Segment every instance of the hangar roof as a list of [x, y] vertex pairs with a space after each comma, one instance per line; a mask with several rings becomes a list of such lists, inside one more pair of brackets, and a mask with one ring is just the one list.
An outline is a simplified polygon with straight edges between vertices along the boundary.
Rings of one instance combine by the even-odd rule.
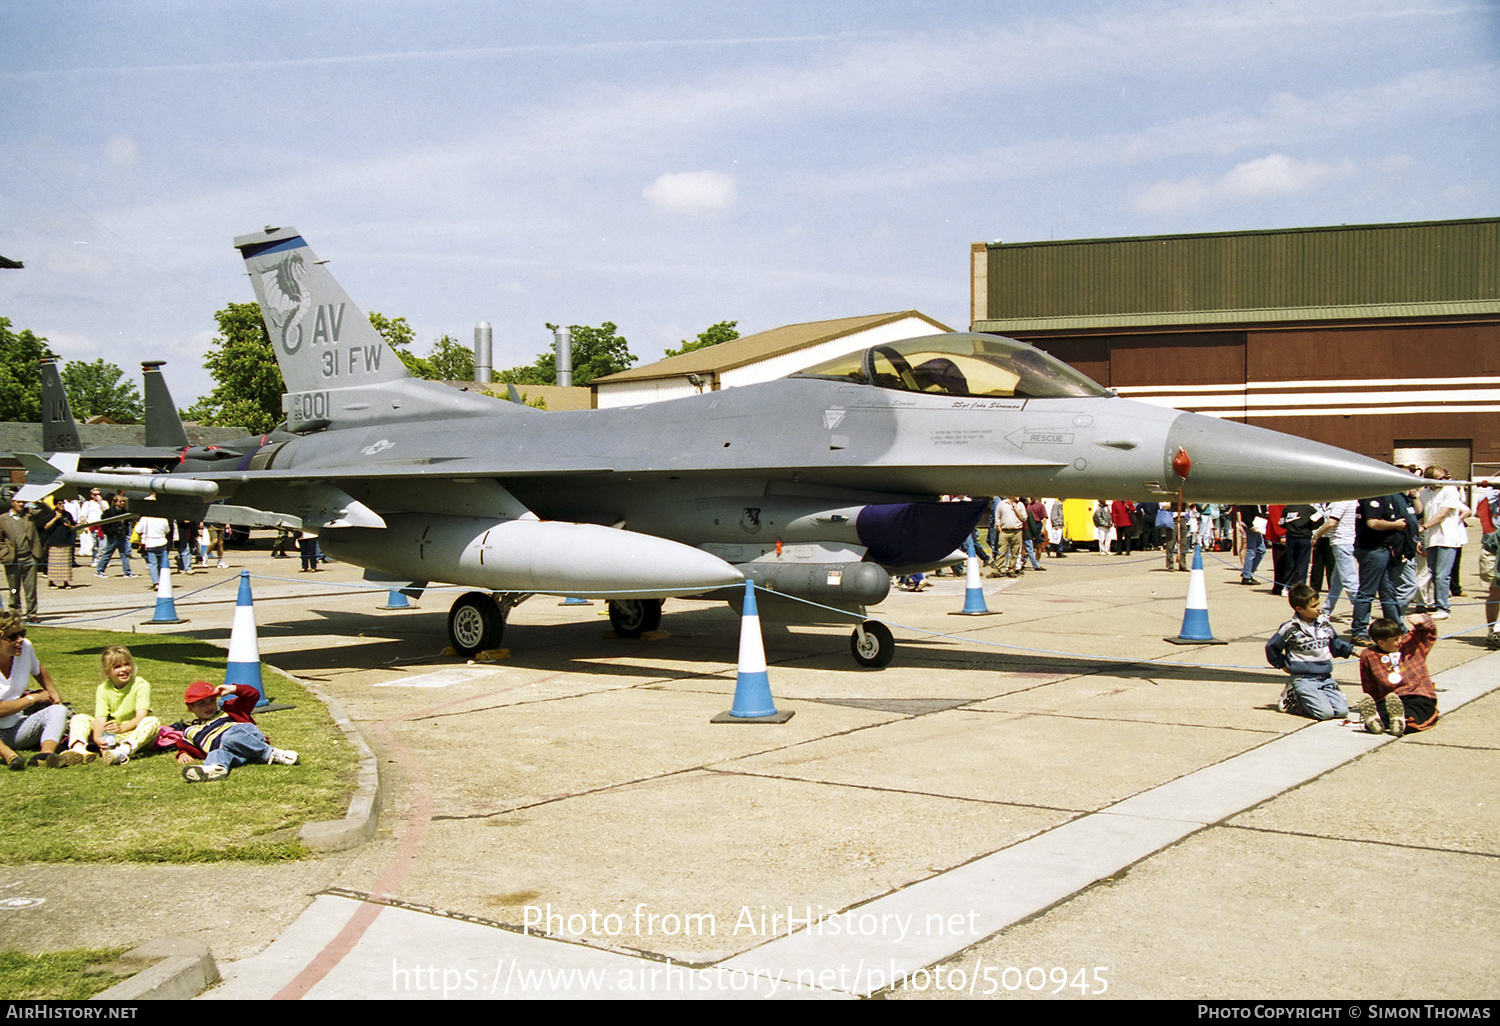
[[974, 245], [974, 287], [985, 286], [985, 296], [975, 296], [973, 330], [997, 333], [1141, 326], [1500, 314], [1500, 217], [1468, 220], [1161, 236]]

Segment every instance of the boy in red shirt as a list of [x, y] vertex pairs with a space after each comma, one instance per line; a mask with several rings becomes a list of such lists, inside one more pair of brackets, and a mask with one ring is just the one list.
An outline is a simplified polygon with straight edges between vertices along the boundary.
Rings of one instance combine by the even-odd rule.
[[1357, 712], [1369, 733], [1387, 733], [1399, 738], [1405, 732], [1429, 729], [1438, 719], [1435, 688], [1426, 665], [1426, 657], [1436, 642], [1436, 629], [1430, 616], [1422, 614], [1410, 617], [1413, 629], [1403, 637], [1399, 623], [1386, 619], [1377, 619], [1370, 624], [1371, 645], [1360, 655], [1360, 682], [1366, 696], [1360, 703]]
[[[251, 714], [259, 698], [257, 690], [249, 685], [212, 685], [205, 682], [195, 682], [186, 689], [184, 701], [195, 720], [175, 726], [181, 731], [176, 758], [178, 763], [184, 765], [183, 778], [194, 783], [226, 778], [233, 768], [249, 763], [292, 765], [298, 763], [298, 752], [272, 748]], [[218, 705], [218, 698], [231, 695], [221, 709]], [[192, 765], [195, 759], [203, 759], [202, 765]]]

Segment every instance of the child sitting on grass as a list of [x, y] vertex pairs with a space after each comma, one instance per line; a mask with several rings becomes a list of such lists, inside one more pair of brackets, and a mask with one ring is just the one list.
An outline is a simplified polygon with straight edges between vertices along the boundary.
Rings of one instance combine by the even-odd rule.
[[1266, 656], [1271, 666], [1284, 670], [1292, 676], [1280, 702], [1282, 710], [1321, 720], [1344, 718], [1350, 710], [1347, 701], [1331, 674], [1333, 656], [1346, 657], [1353, 654], [1353, 644], [1339, 637], [1323, 613], [1318, 591], [1307, 584], [1296, 584], [1289, 589], [1288, 600], [1296, 615], [1278, 628], [1266, 645]]
[[96, 688], [95, 715], [77, 714], [70, 719], [68, 749], [51, 757], [48, 762], [55, 767], [69, 766], [92, 761], [97, 757], [89, 748], [90, 743], [103, 755], [106, 764], [121, 765], [129, 762], [132, 755], [147, 750], [156, 740], [160, 727], [160, 720], [151, 714], [151, 685], [136, 673], [133, 657], [127, 647], [112, 644], [101, 653], [101, 669], [105, 680]]
[[[213, 685], [201, 681], [190, 684], [184, 695], [184, 702], [194, 718], [191, 722], [176, 725], [181, 731], [176, 758], [184, 767], [182, 774], [185, 780], [195, 783], [223, 779], [236, 767], [249, 763], [293, 765], [298, 762], [298, 752], [273, 748], [251, 715], [260, 693], [250, 685]], [[218, 697], [232, 695], [220, 710]], [[191, 764], [198, 759], [203, 759], [202, 765]]]
[[1399, 622], [1379, 618], [1370, 624], [1371, 645], [1360, 656], [1360, 677], [1365, 696], [1359, 703], [1358, 714], [1368, 733], [1390, 733], [1397, 738], [1408, 732], [1429, 729], [1438, 719], [1435, 687], [1426, 666], [1426, 657], [1436, 642], [1436, 628], [1430, 615], [1421, 614], [1410, 617], [1412, 630], [1403, 636]]

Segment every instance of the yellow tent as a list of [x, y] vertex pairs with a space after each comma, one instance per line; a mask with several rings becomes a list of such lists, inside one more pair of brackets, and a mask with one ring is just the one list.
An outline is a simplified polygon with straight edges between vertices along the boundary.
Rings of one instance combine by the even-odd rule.
[[1067, 539], [1076, 543], [1093, 543], [1096, 539], [1092, 517], [1096, 500], [1086, 499], [1067, 499], [1063, 501], [1064, 513], [1064, 529]]

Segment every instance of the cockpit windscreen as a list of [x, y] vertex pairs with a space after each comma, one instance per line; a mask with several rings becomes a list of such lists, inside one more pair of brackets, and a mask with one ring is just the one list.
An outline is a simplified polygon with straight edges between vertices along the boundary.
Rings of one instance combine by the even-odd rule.
[[1111, 394], [1090, 379], [1031, 345], [999, 336], [957, 333], [931, 336], [878, 345], [864, 351], [847, 354], [799, 372], [792, 376], [836, 379], [904, 391], [964, 397], [1055, 398], [1072, 397], [1101, 397]]

